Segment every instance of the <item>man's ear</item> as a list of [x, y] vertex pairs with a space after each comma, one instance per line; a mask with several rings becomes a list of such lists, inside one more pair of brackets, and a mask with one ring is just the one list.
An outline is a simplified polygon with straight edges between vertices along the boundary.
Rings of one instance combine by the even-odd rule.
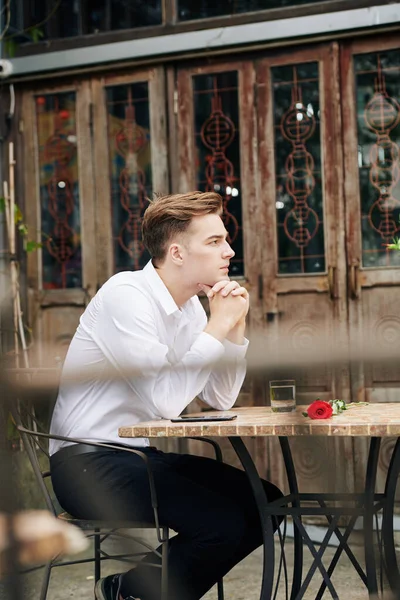
[[176, 243], [173, 243], [169, 248], [169, 253], [173, 263], [179, 266], [183, 263], [183, 250], [181, 245]]

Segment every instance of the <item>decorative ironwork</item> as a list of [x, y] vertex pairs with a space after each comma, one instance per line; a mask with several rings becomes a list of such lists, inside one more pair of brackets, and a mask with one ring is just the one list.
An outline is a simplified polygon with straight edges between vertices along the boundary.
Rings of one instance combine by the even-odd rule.
[[280, 273], [306, 273], [325, 272], [322, 190], [320, 172], [308, 147], [311, 142], [314, 154], [320, 151], [319, 120], [318, 63], [310, 63], [286, 67], [276, 67], [272, 69], [275, 104], [275, 156], [277, 175], [277, 196], [276, 200]]
[[393, 189], [399, 181], [400, 174], [399, 163], [399, 146], [390, 139], [390, 135], [400, 121], [400, 108], [397, 100], [389, 95], [386, 89], [385, 77], [381, 67], [381, 62], [378, 54], [378, 63], [377, 76], [375, 80], [375, 90], [365, 109], [364, 117], [367, 126], [376, 136], [376, 143], [371, 147], [370, 154], [371, 165], [369, 175], [371, 183], [378, 191], [379, 197], [371, 206], [369, 213], [369, 224], [382, 238], [387, 244], [400, 229], [400, 225], [396, 220], [393, 213], [393, 209], [399, 206], [399, 202], [393, 197]]
[[360, 190], [362, 244], [362, 263], [364, 267], [377, 268], [392, 266], [400, 266], [400, 257], [397, 253], [389, 251], [386, 246], [400, 231], [400, 199], [399, 195], [400, 171], [399, 159], [400, 127], [400, 107], [398, 99], [400, 92], [399, 80], [400, 68], [400, 51], [392, 51], [358, 55], [354, 57], [354, 67], [356, 75], [356, 91], [358, 122], [358, 155]]
[[239, 137], [238, 124], [232, 116], [238, 114], [237, 72], [230, 72], [210, 75], [200, 75], [193, 78], [195, 104], [194, 106], [196, 130], [196, 149], [198, 153], [198, 169], [197, 180], [199, 189], [218, 192], [221, 196], [223, 201], [223, 220], [228, 233], [228, 240], [235, 252], [235, 256], [231, 263], [231, 274], [238, 276], [243, 275], [243, 255], [240, 194]]
[[[148, 204], [149, 191], [147, 187], [151, 184], [151, 165], [148, 122], [149, 117], [148, 110], [147, 83], [113, 87], [108, 89], [109, 102], [110, 154], [112, 166], [113, 210], [114, 215], [113, 224], [116, 245], [115, 254], [116, 271], [128, 268], [135, 270], [142, 268], [149, 257], [141, 239], [141, 225], [144, 212]], [[146, 121], [143, 126], [138, 124], [135, 107], [136, 103], [145, 103], [145, 108], [141, 107], [142, 118]], [[145, 95], [142, 93], [145, 86]]]
[[318, 215], [307, 203], [308, 198], [314, 189], [315, 183], [313, 175], [314, 165], [313, 157], [306, 148], [306, 142], [312, 135], [315, 129], [315, 119], [313, 113], [309, 114], [302, 101], [302, 93], [297, 81], [296, 67], [293, 72], [292, 102], [290, 108], [283, 116], [281, 123], [282, 134], [292, 145], [292, 150], [287, 158], [285, 166], [287, 174], [286, 189], [294, 203], [294, 207], [286, 215], [284, 223], [284, 229], [287, 236], [292, 241], [300, 248], [308, 246], [311, 239], [316, 235], [319, 225]]
[[138, 154], [147, 143], [145, 131], [138, 126], [135, 120], [135, 109], [132, 103], [132, 96], [131, 89], [128, 89], [128, 103], [125, 109], [125, 122], [123, 127], [116, 135], [115, 139], [117, 152], [125, 159], [125, 165], [119, 176], [119, 182], [121, 193], [121, 205], [128, 215], [119, 232], [118, 241], [120, 245], [132, 258], [132, 268], [137, 271], [140, 267], [140, 259], [145, 249], [141, 240], [141, 230], [142, 214], [147, 206], [144, 171], [140, 167], [137, 160]]
[[233, 163], [226, 157], [226, 150], [232, 142], [235, 136], [235, 127], [233, 121], [223, 113], [221, 98], [218, 93], [216, 77], [213, 80], [214, 94], [211, 101], [212, 110], [210, 115], [201, 128], [201, 138], [205, 146], [212, 150], [212, 154], [206, 157], [207, 163], [205, 172], [207, 184], [206, 191], [219, 191], [223, 198], [223, 217], [224, 223], [229, 233], [229, 243], [233, 244], [237, 237], [239, 229], [239, 223], [233, 214], [229, 212], [229, 208], [228, 204], [231, 199], [235, 180]]
[[[74, 116], [68, 108], [62, 108], [60, 104], [64, 101], [67, 105], [72, 100], [63, 93], [50, 96], [40, 96], [36, 98], [36, 102], [38, 118], [41, 178], [46, 180], [45, 186], [46, 194], [42, 186], [42, 229], [45, 236], [44, 247], [57, 265], [58, 270], [51, 266], [43, 251], [44, 270], [43, 285], [45, 289], [58, 288], [77, 287], [81, 285], [80, 241], [79, 236], [79, 213], [75, 205], [75, 187], [76, 177], [74, 173], [76, 166], [77, 151], [74, 127]], [[41, 142], [41, 137], [52, 128], [53, 132]]]

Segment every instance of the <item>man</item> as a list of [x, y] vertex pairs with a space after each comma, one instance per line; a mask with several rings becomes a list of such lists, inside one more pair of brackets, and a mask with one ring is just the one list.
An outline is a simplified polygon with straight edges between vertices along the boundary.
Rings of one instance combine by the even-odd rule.
[[[153, 259], [142, 271], [118, 273], [104, 284], [85, 310], [66, 357], [64, 374], [51, 425], [51, 433], [80, 439], [121, 443], [118, 433], [119, 426], [148, 420], [177, 417], [197, 395], [214, 409], [229, 410], [236, 400], [245, 376], [245, 355], [248, 343], [244, 336], [249, 299], [246, 289], [228, 278], [229, 265], [234, 253], [227, 240], [227, 232], [221, 219], [222, 203], [219, 194], [194, 192], [156, 198], [147, 208], [143, 221], [143, 242]], [[246, 475], [242, 471], [206, 458], [162, 452], [149, 446], [148, 440], [132, 439], [131, 444], [147, 454], [153, 468], [161, 522], [178, 533], [171, 541], [169, 554], [170, 596], [171, 600], [198, 600], [237, 563], [261, 544], [260, 522]], [[84, 444], [71, 445], [53, 441], [50, 448], [53, 487], [61, 505], [75, 517], [153, 521], [146, 468], [138, 456], [122, 451], [99, 450]], [[148, 567], [145, 562], [125, 574], [106, 577], [98, 582], [95, 592], [98, 600], [156, 600], [160, 593], [160, 570]], [[209, 321], [196, 294], [201, 290], [208, 295], [210, 309]], [[271, 501], [281, 495], [277, 487], [265, 482], [268, 497]], [[84, 367], [89, 368], [87, 376], [68, 382], [67, 375], [74, 374]], [[120, 376], [104, 376], [111, 370]], [[226, 359], [224, 364], [214, 365], [222, 358]]]

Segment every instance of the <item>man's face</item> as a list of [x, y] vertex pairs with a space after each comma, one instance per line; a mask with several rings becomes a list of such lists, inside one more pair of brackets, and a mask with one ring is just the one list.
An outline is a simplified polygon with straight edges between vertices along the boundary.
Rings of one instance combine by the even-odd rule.
[[217, 282], [221, 280], [229, 280], [229, 263], [235, 254], [227, 241], [227, 232], [221, 218], [216, 214], [207, 214], [200, 216], [194, 217], [188, 229], [184, 234], [183, 253], [183, 276], [186, 283], [190, 285], [205, 284], [212, 286]]

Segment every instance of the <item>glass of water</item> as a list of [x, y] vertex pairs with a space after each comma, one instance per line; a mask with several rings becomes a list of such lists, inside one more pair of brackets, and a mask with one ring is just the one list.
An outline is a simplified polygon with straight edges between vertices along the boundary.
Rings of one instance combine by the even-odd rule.
[[296, 409], [295, 380], [274, 380], [269, 382], [270, 394], [271, 408], [273, 412], [292, 412]]

